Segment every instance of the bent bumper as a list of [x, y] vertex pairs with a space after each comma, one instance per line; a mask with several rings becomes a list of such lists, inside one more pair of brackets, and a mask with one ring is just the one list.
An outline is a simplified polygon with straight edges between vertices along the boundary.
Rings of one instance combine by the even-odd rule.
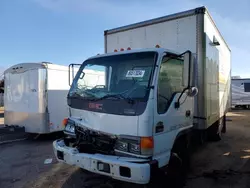
[[[140, 184], [146, 184], [150, 182], [150, 177], [151, 167], [148, 160], [142, 159], [123, 157], [114, 156], [98, 154], [93, 154], [81, 153], [75, 148], [68, 147], [65, 145], [63, 140], [57, 140], [53, 142], [53, 147], [55, 155], [58, 161], [66, 163], [70, 165], [75, 165], [79, 167], [89, 171], [95, 173], [108, 176], [118, 180]], [[135, 163], [136, 160], [139, 163]], [[135, 162], [128, 162], [133, 161]]]

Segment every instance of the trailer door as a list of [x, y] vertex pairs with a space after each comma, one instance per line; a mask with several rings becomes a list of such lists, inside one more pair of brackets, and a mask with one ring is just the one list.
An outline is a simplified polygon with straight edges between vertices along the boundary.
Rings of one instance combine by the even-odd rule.
[[11, 111], [20, 112], [24, 112], [33, 114], [38, 113], [42, 113], [45, 111], [43, 103], [44, 103], [43, 97], [44, 99], [44, 82], [38, 78], [42, 76], [42, 73], [43, 69], [31, 69], [22, 72], [12, 73], [8, 73], [5, 75], [6, 91], [5, 99], [6, 101], [6, 110]]

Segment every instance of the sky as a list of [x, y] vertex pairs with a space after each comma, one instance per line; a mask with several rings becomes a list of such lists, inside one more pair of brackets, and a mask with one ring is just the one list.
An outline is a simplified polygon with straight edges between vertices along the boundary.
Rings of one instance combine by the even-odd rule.
[[229, 45], [232, 52], [232, 75], [239, 75], [242, 77], [250, 77], [249, 54], [250, 56], [250, 11], [250, 0], [244, 0], [238, 1], [237, 6], [233, 0], [163, 0], [95, 0], [0, 0], [0, 67], [0, 71], [14, 64], [25, 62], [35, 62], [46, 61], [66, 65], [73, 63], [80, 63], [90, 56], [104, 52], [104, 39], [103, 34], [104, 30], [113, 28], [173, 13], [190, 9], [201, 6], [206, 6], [223, 36]]

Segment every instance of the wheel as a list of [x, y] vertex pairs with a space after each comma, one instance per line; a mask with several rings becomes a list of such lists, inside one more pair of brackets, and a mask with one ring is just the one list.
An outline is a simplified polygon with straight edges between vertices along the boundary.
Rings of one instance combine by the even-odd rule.
[[223, 118], [223, 123], [222, 121], [223, 124], [221, 132], [224, 133], [226, 133], [227, 129], [226, 128], [226, 115], [224, 115]]
[[212, 141], [220, 141], [222, 138], [222, 133], [220, 129], [220, 124], [219, 124], [215, 126], [214, 131], [212, 138]]
[[169, 183], [169, 187], [174, 188], [180, 188], [184, 186], [185, 184], [186, 176], [189, 169], [190, 163], [190, 157], [189, 142], [185, 137], [177, 141], [177, 143], [175, 144], [171, 154], [171, 156], [167, 170], [167, 179]]

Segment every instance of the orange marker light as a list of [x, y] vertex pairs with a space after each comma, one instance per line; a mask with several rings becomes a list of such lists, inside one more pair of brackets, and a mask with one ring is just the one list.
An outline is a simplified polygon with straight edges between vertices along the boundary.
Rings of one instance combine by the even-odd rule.
[[153, 137], [141, 137], [140, 144], [141, 153], [142, 155], [151, 156], [153, 155], [154, 147], [154, 142]]
[[141, 141], [140, 145], [141, 149], [150, 149], [154, 148], [154, 144], [153, 137], [141, 137]]
[[159, 46], [158, 44], [154, 47], [159, 48], [160, 48], [160, 44]]
[[114, 52], [117, 52], [119, 50], [115, 49]]
[[129, 48], [128, 46], [127, 50], [131, 50], [130, 46]]
[[124, 51], [123, 47], [122, 49], [121, 47], [120, 51]]
[[63, 119], [62, 124], [64, 126], [66, 126], [68, 122], [68, 118], [64, 118], [66, 119]]

